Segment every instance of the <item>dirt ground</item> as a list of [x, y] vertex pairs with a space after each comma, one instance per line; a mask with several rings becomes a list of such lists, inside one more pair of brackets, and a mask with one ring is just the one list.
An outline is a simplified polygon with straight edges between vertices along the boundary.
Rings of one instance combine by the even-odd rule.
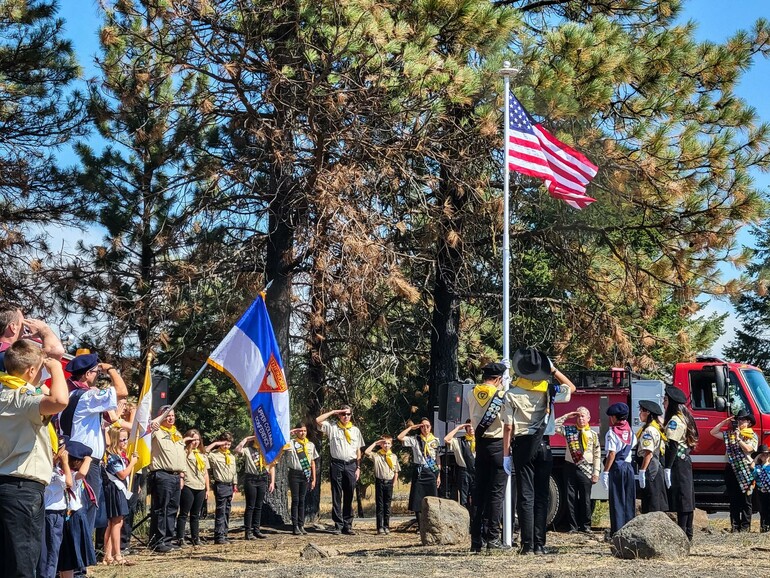
[[[271, 530], [267, 540], [245, 541], [240, 534], [231, 533], [231, 538], [237, 538], [232, 544], [192, 547], [164, 555], [156, 555], [142, 549], [129, 558], [138, 564], [133, 567], [99, 567], [92, 569], [95, 577], [179, 577], [198, 576], [208, 578], [251, 576], [326, 578], [342, 576], [392, 577], [413, 575], [424, 577], [435, 576], [456, 578], [535, 576], [545, 578], [561, 576], [631, 578], [659, 575], [669, 578], [722, 577], [760, 577], [770, 575], [770, 534], [753, 533], [732, 535], [725, 533], [726, 520], [711, 520], [709, 532], [696, 535], [690, 557], [678, 562], [625, 561], [613, 558], [600, 530], [592, 537], [551, 532], [548, 536], [548, 546], [558, 549], [558, 553], [542, 556], [520, 556], [514, 552], [489, 554], [469, 554], [468, 546], [424, 547], [419, 544], [419, 535], [414, 532], [393, 532], [388, 536], [376, 535], [373, 519], [356, 520], [356, 536], [337, 536], [321, 531], [312, 531], [306, 536], [294, 537], [290, 532]], [[313, 561], [300, 558], [300, 551], [309, 543], [337, 550], [338, 555]], [[232, 526], [238, 526], [239, 519], [234, 517]]]

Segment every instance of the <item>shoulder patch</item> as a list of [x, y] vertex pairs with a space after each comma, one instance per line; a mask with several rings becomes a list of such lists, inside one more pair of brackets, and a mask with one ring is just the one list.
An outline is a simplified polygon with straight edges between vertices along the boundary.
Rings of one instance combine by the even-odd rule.
[[667, 425], [667, 429], [674, 430], [676, 430], [678, 426], [678, 425], [677, 421], [672, 419], [669, 422]]

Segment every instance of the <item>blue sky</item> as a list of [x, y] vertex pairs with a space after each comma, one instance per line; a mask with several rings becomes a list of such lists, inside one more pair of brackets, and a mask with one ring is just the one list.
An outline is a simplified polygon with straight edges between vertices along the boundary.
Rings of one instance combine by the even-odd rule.
[[[770, 2], [766, 0], [689, 0], [685, 5], [683, 20], [695, 20], [698, 24], [697, 39], [722, 42], [740, 29], [749, 30], [758, 18], [770, 15]], [[97, 0], [60, 0], [60, 16], [66, 20], [66, 35], [72, 40], [83, 70], [84, 79], [97, 75], [93, 60], [98, 51], [99, 4]], [[744, 77], [737, 90], [738, 94], [756, 109], [761, 119], [770, 122], [770, 100], [767, 95], [768, 83], [770, 76], [770, 60], [759, 58]], [[731, 340], [736, 324], [731, 306], [728, 301], [712, 299], [703, 313], [719, 312], [732, 314], [725, 325], [725, 332], [713, 349], [713, 353], [720, 354], [723, 347]], [[759, 186], [766, 189], [770, 188], [770, 176], [755, 174], [756, 181]], [[753, 240], [747, 229], [739, 236], [739, 243], [751, 246]], [[733, 278], [739, 273], [729, 265], [724, 265], [723, 272], [724, 278]], [[70, 152], [62, 152], [62, 158], [67, 162], [75, 162]]]

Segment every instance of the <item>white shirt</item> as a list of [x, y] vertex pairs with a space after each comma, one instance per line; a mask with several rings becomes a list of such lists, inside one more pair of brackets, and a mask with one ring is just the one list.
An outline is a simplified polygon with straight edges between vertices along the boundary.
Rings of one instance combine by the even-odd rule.
[[54, 466], [50, 484], [46, 487], [44, 496], [45, 506], [45, 510], [56, 511], [60, 511], [68, 509], [65, 497], [65, 486], [66, 488], [65, 476], [62, 470], [59, 466]]
[[73, 415], [71, 440], [80, 442], [92, 449], [92, 459], [101, 460], [105, 451], [105, 444], [104, 433], [101, 426], [103, 412], [117, 409], [117, 395], [114, 386], [101, 390], [92, 388], [81, 395]]
[[[605, 448], [606, 452], [614, 451], [617, 454], [625, 445], [615, 433], [611, 429], [607, 431], [605, 441]], [[632, 434], [631, 439], [631, 451], [629, 451], [624, 461], [627, 462], [632, 462], [634, 454], [633, 448], [636, 446], [637, 442], [636, 436]]]

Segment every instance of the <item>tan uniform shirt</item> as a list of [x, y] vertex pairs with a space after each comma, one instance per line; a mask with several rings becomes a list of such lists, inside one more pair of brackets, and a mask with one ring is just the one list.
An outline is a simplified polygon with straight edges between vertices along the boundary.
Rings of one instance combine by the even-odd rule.
[[464, 458], [461, 443], [462, 439], [463, 441], [464, 436], [453, 438], [450, 443], [450, 448], [453, 452], [457, 465], [462, 468], [467, 468], [466, 462]]
[[[426, 465], [425, 451], [426, 449], [428, 455], [432, 458], [434, 462], [438, 462], [438, 452], [440, 445], [438, 438], [433, 438], [430, 442], [424, 443], [423, 442], [420, 435], [406, 436], [402, 442], [405, 447], [411, 448], [412, 452], [414, 465]], [[424, 451], [424, 446], [426, 446]]]
[[393, 469], [391, 469], [387, 463], [385, 456], [376, 451], [374, 451], [371, 456], [374, 464], [374, 474], [377, 479], [389, 481], [394, 479], [396, 473], [400, 472], [401, 470], [397, 455], [393, 452], [390, 459], [393, 463]]
[[641, 457], [645, 456], [645, 452], [650, 452], [657, 456], [660, 456], [661, 442], [662, 439], [660, 433], [654, 425], [644, 427], [637, 446], [637, 455]]
[[180, 433], [180, 438], [177, 442], [172, 441], [171, 434], [161, 429], [152, 432], [151, 452], [152, 456], [149, 470], [154, 471], [163, 470], [178, 473], [186, 471], [186, 461], [187, 459], [184, 442]]
[[195, 456], [192, 451], [187, 455], [185, 465], [185, 486], [186, 486], [193, 490], [204, 490], [206, 486], [205, 483], [205, 479], [206, 473], [210, 466], [209, 461], [206, 454], [201, 451], [199, 455], [202, 459], [204, 463], [204, 469], [201, 471], [198, 467], [197, 461]]
[[237, 475], [236, 457], [232, 453], [230, 456], [230, 463], [228, 466], [225, 454], [215, 449], [208, 454], [209, 461], [211, 467], [213, 480], [220, 483], [230, 484], [235, 482]]
[[0, 475], [17, 477], [36, 481], [46, 485], [50, 483], [53, 470], [53, 461], [51, 444], [47, 428], [48, 419], [40, 415], [40, 403], [44, 396], [34, 394], [34, 389], [30, 386], [16, 389], [6, 388], [0, 389]]
[[[296, 444], [295, 440], [291, 440], [290, 444], [290, 448], [286, 453], [288, 461], [288, 468], [290, 469], [302, 471], [302, 466], [299, 459], [295, 445]], [[306, 445], [307, 456], [309, 461], [312, 462], [320, 457], [315, 446], [312, 442], [308, 441]]]
[[244, 461], [244, 470], [247, 475], [261, 475], [267, 473], [266, 464], [259, 450], [250, 444], [245, 446], [244, 446], [242, 454]]
[[678, 414], [676, 414], [669, 420], [665, 427], [666, 435], [668, 440], [677, 442], [685, 446], [686, 433], [687, 429], [686, 423], [682, 416]]
[[[486, 410], [490, 401], [480, 405], [473, 393], [473, 390], [470, 390], [466, 393], [465, 402], [469, 410], [469, 416], [471, 420], [471, 424], [475, 430], [485, 414]], [[483, 435], [484, 438], [498, 438], [502, 439], [503, 435], [503, 425], [501, 419], [502, 409], [487, 429]]]
[[[590, 429], [588, 440], [588, 444], [583, 450], [583, 459], [587, 462], [592, 465], [592, 475], [599, 476], [601, 469], [601, 448], [598, 433]], [[565, 435], [563, 421], [556, 419], [556, 434]], [[574, 463], [572, 455], [567, 447], [565, 454], [565, 460], [570, 463]], [[577, 434], [580, 435], [580, 430]]]
[[[533, 435], [542, 423], [549, 407], [547, 392], [529, 390], [513, 386], [506, 391], [501, 417], [502, 421], [505, 425], [513, 426], [513, 438], [525, 435]], [[571, 396], [568, 386], [561, 384], [557, 387], [558, 392], [554, 401], [558, 403], [568, 402]], [[545, 436], [551, 434], [546, 426]]]
[[337, 425], [336, 421], [326, 420], [321, 425], [321, 430], [329, 438], [330, 452], [332, 459], [341, 460], [346, 462], [357, 458], [357, 451], [365, 444], [359, 429], [353, 425], [348, 431], [352, 441], [348, 442], [344, 430]]

